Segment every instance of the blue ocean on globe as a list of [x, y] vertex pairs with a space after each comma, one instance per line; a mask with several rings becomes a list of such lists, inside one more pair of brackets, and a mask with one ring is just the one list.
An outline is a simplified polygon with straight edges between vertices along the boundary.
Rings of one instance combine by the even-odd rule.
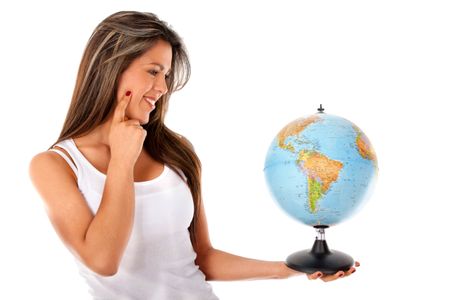
[[341, 117], [324, 113], [317, 113], [310, 116], [299, 118], [286, 125], [274, 138], [266, 154], [264, 170], [267, 185], [273, 198], [286, 213], [295, 219], [307, 225], [326, 225], [331, 226], [346, 220], [362, 208], [372, 193], [378, 172], [378, 164], [374, 149], [366, 135], [353, 123]]

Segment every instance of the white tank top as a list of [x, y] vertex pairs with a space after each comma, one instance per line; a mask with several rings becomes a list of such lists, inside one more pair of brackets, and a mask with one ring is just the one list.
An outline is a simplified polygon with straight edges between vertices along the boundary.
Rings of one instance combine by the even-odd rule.
[[[138, 300], [142, 299], [199, 300], [219, 299], [214, 293], [210, 284], [205, 280], [205, 276], [195, 263], [196, 253], [193, 248], [190, 240], [188, 228], [193, 217], [194, 210], [193, 199], [183, 173], [183, 181], [175, 171], [165, 164], [163, 172], [160, 176], [149, 181], [141, 182], [134, 182], [135, 192], [135, 216], [131, 235], [116, 274], [112, 276], [102, 276], [92, 271], [74, 256], [80, 274], [85, 280], [94, 299], [109, 299]], [[67, 151], [72, 158], [75, 164], [61, 151], [54, 148], [49, 150], [59, 153], [67, 162], [77, 176], [78, 187], [92, 212], [95, 216], [101, 201], [106, 175], [95, 168], [78, 149], [71, 137], [56, 144]]]

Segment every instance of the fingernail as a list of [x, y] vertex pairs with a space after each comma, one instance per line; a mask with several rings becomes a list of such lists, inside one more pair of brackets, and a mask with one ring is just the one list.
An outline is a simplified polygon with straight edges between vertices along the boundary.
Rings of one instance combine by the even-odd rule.
[[357, 270], [353, 270], [351, 273], [351, 274], [355, 272]]
[[320, 273], [317, 275], [317, 278], [323, 277], [321, 276], [324, 274]]
[[131, 94], [131, 91], [127, 91], [125, 95], [128, 96]]
[[343, 277], [345, 275], [342, 273], [340, 273], [339, 277]]

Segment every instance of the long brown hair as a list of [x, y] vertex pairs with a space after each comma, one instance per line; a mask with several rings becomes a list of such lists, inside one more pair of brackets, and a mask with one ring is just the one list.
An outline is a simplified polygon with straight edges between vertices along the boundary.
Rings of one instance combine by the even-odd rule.
[[159, 19], [155, 14], [147, 12], [121, 11], [111, 15], [102, 21], [95, 29], [90, 38], [84, 51], [80, 65], [72, 98], [64, 124], [58, 139], [49, 149], [59, 142], [66, 139], [85, 135], [106, 121], [108, 117], [113, 111], [116, 102], [115, 97], [120, 76], [130, 63], [149, 49], [159, 40], [163, 40], [171, 44], [172, 50], [172, 59], [171, 70], [166, 80], [168, 91], [156, 102], [156, 108], [151, 112], [149, 124], [142, 126], [152, 134], [147, 134], [143, 146], [155, 160], [177, 168], [184, 173], [193, 198], [194, 206], [194, 216], [189, 227], [189, 231], [192, 244], [196, 243], [195, 230], [198, 218], [201, 199], [201, 163], [190, 142], [165, 126], [164, 121], [171, 94], [183, 88], [189, 79], [190, 75], [190, 65], [187, 51], [181, 38], [167, 23]]

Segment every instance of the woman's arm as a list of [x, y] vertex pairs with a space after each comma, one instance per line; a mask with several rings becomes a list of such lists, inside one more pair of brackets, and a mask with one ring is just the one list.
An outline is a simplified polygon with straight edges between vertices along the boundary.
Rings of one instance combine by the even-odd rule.
[[111, 159], [108, 168], [102, 199], [97, 213], [93, 215], [78, 187], [75, 177], [65, 161], [57, 154], [48, 151], [36, 155], [31, 161], [29, 167], [29, 174], [33, 183], [43, 199], [48, 216], [57, 233], [69, 250], [82, 262], [93, 271], [103, 276], [111, 276], [115, 274], [131, 233], [134, 215], [133, 167], [124, 165], [123, 161]]
[[281, 279], [296, 275], [301, 275], [305, 273], [297, 272], [289, 268], [281, 261], [266, 261], [248, 258], [239, 256], [216, 249], [212, 248], [204, 255], [202, 259], [198, 260], [199, 265], [207, 280], [218, 280], [222, 281], [241, 280], [272, 279]]
[[[290, 268], [285, 265], [284, 261], [266, 261], [247, 258], [225, 252], [214, 248], [211, 243], [209, 236], [207, 221], [203, 203], [202, 201], [199, 208], [200, 210], [197, 229], [196, 229], [197, 243], [193, 245], [194, 249], [197, 254], [196, 263], [205, 275], [205, 279], [211, 281], [251, 280], [258, 279], [284, 279], [293, 276], [304, 275], [305, 273], [299, 272]], [[307, 279], [320, 279], [324, 281], [330, 281], [350, 275], [355, 271], [355, 267], [351, 267], [347, 272], [339, 271], [332, 275], [324, 275], [320, 272], [316, 272], [312, 274], [307, 274]], [[356, 262], [354, 266], [358, 267], [360, 263]]]
[[[206, 280], [213, 281], [249, 280], [264, 279], [285, 279], [293, 276], [304, 275], [306, 273], [299, 272], [290, 268], [282, 261], [265, 261], [242, 257], [212, 248], [202, 258], [198, 260], [201, 269], [206, 276]], [[359, 262], [355, 262], [355, 267], [351, 267], [347, 272], [339, 271], [331, 275], [324, 275], [320, 272], [316, 272], [312, 274], [306, 274], [308, 279], [313, 280], [320, 278], [321, 280], [326, 282], [331, 281], [348, 276], [355, 272], [355, 268], [360, 266]]]
[[282, 261], [266, 261], [247, 258], [231, 254], [214, 248], [210, 241], [206, 215], [202, 200], [199, 207], [200, 212], [196, 229], [197, 243], [193, 245], [194, 249], [197, 254], [196, 263], [205, 275], [207, 280], [240, 280], [263, 279], [277, 279], [286, 278], [291, 276], [305, 274], [288, 268]]

